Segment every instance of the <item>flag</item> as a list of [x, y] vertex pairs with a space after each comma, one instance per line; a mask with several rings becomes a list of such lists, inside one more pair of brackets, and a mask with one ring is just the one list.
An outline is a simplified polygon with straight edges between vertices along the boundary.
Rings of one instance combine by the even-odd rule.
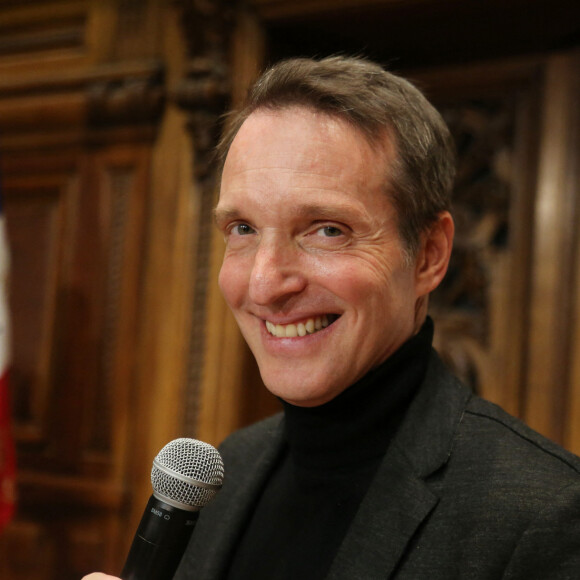
[[9, 339], [8, 292], [8, 280], [9, 254], [6, 233], [5, 218], [0, 204], [0, 532], [12, 518], [15, 507], [15, 452], [11, 429], [11, 418], [8, 385]]

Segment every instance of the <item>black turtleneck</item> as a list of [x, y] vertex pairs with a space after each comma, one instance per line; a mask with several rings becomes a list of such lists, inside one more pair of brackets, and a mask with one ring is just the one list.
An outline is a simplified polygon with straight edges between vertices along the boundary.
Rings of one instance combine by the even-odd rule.
[[377, 468], [411, 401], [425, 374], [430, 353], [433, 334], [433, 322], [428, 318], [421, 330], [382, 364], [327, 404], [311, 408], [297, 407], [284, 402], [286, 447], [254, 510], [231, 564], [227, 580], [284, 580], [288, 579], [317, 580], [324, 578]]

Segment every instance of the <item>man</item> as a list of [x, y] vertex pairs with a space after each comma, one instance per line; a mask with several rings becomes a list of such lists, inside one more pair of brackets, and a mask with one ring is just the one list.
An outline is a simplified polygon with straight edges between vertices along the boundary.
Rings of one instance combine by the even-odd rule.
[[433, 328], [427, 314], [428, 296], [444, 277], [452, 248], [453, 224], [449, 209], [453, 172], [453, 150], [447, 128], [437, 112], [413, 86], [366, 60], [335, 57], [317, 61], [301, 58], [277, 64], [256, 83], [245, 108], [236, 115], [220, 146], [223, 171], [216, 221], [227, 242], [219, 285], [258, 363], [264, 383], [284, 403], [284, 413], [232, 435], [222, 446], [227, 479], [217, 498], [204, 509], [175, 579], [179, 580], [296, 579], [563, 579], [580, 578], [580, 461], [492, 405], [473, 396], [444, 367], [431, 347]]

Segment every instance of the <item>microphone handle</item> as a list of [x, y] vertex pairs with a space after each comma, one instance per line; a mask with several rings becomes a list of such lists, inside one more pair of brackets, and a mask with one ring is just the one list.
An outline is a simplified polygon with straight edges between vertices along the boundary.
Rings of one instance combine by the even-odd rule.
[[149, 500], [136, 533], [121, 575], [121, 580], [167, 580], [172, 578], [183, 555], [199, 515], [199, 511], [189, 511], [177, 508], [160, 500], [152, 495]]

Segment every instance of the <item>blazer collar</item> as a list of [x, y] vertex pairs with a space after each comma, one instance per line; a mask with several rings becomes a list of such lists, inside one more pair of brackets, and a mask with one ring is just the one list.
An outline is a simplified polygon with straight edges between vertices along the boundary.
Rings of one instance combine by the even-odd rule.
[[425, 379], [409, 409], [407, 414], [392, 444], [406, 456], [413, 471], [419, 478], [425, 478], [437, 470], [449, 460], [456, 431], [461, 422], [468, 400], [472, 397], [472, 393], [458, 381], [456, 377], [449, 372], [433, 349]]
[[437, 505], [439, 498], [431, 491], [425, 479], [444, 465], [450, 456], [455, 432], [461, 421], [466, 404], [471, 395], [445, 368], [434, 351], [426, 377], [383, 461], [355, 517], [334, 561], [328, 576], [329, 580], [350, 580], [374, 578], [389, 578], [395, 572], [406, 547], [420, 525]]

